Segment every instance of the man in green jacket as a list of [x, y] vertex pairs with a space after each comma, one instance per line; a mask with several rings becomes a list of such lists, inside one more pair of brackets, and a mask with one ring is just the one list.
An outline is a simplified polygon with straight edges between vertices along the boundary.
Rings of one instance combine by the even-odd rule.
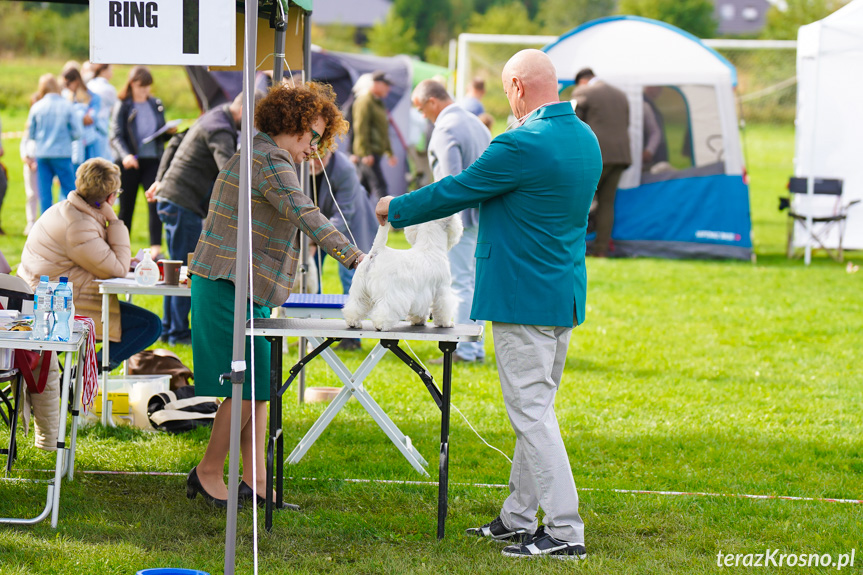
[[388, 195], [387, 185], [380, 164], [382, 156], [387, 155], [390, 166], [395, 166], [398, 160], [393, 154], [389, 136], [389, 116], [383, 101], [389, 94], [391, 87], [391, 80], [383, 71], [373, 72], [373, 84], [369, 91], [358, 96], [352, 107], [353, 137], [353, 154], [358, 165], [362, 184], [373, 198], [380, 198]]
[[[509, 484], [510, 491], [499, 516], [486, 525], [468, 530], [469, 534], [517, 543], [502, 550], [510, 558], [550, 555], [563, 559], [585, 558], [584, 526], [578, 511], [578, 495], [554, 410], [554, 399], [561, 382], [572, 328], [584, 321], [586, 300], [585, 239], [589, 208], [603, 168], [598, 141], [589, 127], [576, 116], [570, 104], [559, 101], [555, 68], [546, 54], [537, 50], [523, 50], [511, 58], [502, 72], [503, 88], [519, 126], [495, 138], [484, 153], [467, 169], [407, 195], [380, 199], [376, 210], [379, 220], [400, 228], [449, 215], [476, 205], [480, 210], [476, 258], [476, 283], [470, 319], [491, 321], [500, 382], [509, 418], [517, 437]], [[537, 526], [538, 506], [545, 512], [544, 525]]]

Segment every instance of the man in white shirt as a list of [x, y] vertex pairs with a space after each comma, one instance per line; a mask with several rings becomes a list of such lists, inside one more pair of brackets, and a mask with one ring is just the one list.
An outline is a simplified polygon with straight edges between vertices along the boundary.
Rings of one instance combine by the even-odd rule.
[[[428, 147], [429, 164], [435, 181], [458, 174], [469, 166], [485, 151], [491, 140], [491, 135], [482, 122], [474, 115], [455, 103], [442, 84], [434, 80], [424, 80], [417, 85], [412, 94], [412, 104], [426, 118], [433, 123], [434, 127]], [[470, 208], [461, 212], [464, 231], [462, 238], [449, 252], [453, 291], [459, 301], [455, 323], [469, 323], [474, 293], [475, 269], [474, 253], [476, 248], [479, 214], [477, 208]], [[485, 354], [482, 342], [460, 342], [453, 356], [455, 362], [484, 362]]]

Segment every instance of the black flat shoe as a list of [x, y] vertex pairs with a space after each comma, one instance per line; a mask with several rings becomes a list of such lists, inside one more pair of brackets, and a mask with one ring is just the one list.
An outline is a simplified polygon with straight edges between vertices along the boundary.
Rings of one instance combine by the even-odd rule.
[[[256, 495], [251, 488], [245, 481], [241, 481], [238, 490], [238, 501], [250, 501], [254, 496], [258, 507], [266, 507], [266, 498]], [[274, 503], [274, 508], [278, 510], [285, 510], [300, 511], [300, 507], [297, 505], [283, 502], [281, 507], [279, 507]]]
[[[215, 507], [223, 508], [227, 508], [227, 499], [218, 499], [210, 495], [203, 487], [198, 477], [196, 467], [191, 470], [188, 476], [186, 484], [186, 494], [189, 499], [193, 499], [200, 493], [204, 500]], [[238, 507], [243, 507], [239, 504], [238, 502]]]

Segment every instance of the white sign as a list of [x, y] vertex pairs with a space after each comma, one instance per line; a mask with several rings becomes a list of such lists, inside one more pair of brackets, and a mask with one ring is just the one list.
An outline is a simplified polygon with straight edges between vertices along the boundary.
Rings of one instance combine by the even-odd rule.
[[96, 63], [168, 65], [199, 65], [230, 66], [235, 64], [236, 56], [236, 4], [234, 0], [90, 0], [90, 61]]

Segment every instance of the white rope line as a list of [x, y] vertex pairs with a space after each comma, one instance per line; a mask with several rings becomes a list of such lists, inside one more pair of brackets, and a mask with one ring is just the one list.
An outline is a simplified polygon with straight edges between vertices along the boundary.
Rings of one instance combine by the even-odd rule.
[[[251, 411], [250, 415], [252, 451], [252, 496], [253, 532], [253, 573], [257, 575], [258, 571], [258, 507], [256, 498], [257, 492], [257, 452], [255, 374], [255, 337], [250, 337], [250, 357], [246, 365], [246, 378], [251, 385], [250, 396], [251, 402], [250, 407]], [[255, 323], [254, 304], [254, 280], [253, 237], [252, 228], [253, 224], [251, 195], [254, 161], [252, 157], [254, 150], [253, 142], [249, 154], [249, 171], [248, 175], [249, 191], [247, 208], [248, 224], [247, 228], [248, 254], [248, 303], [243, 305], [248, 305], [250, 325], [253, 332]], [[243, 397], [242, 391], [239, 398], [233, 398], [233, 400], [239, 400], [242, 405]], [[252, 109], [254, 109], [254, 92], [251, 99]], [[242, 427], [236, 432], [241, 434]]]
[[[473, 426], [467, 418], [456, 405], [450, 402], [450, 406], [458, 412], [470, 428], [481, 441], [488, 447], [499, 453], [512, 465], [512, 460], [501, 450], [487, 442]], [[429, 371], [419, 358], [418, 356], [411, 347], [409, 343], [405, 340], [404, 342], [420, 366], [427, 372]]]
[[[316, 156], [322, 165], [322, 171], [330, 190], [330, 194], [336, 207], [336, 208], [341, 216], [352, 242], [357, 249], [359, 248], [346, 218], [343, 213], [335, 197], [333, 187], [328, 177], [326, 169], [323, 165], [323, 160], [316, 149]], [[317, 193], [316, 188], [314, 193]]]
[[742, 102], [747, 102], [764, 97], [783, 90], [796, 84], [797, 84], [797, 77], [794, 76], [755, 92], [741, 95], [739, 99]]
[[[628, 494], [636, 494], [728, 498], [739, 498], [761, 500], [780, 500], [824, 503], [863, 504], [863, 499], [828, 498], [795, 496], [752, 494], [653, 490], [579, 487], [578, 490], [583, 491]], [[349, 478], [333, 478], [301, 477], [285, 476], [286, 480], [295, 481], [318, 482], [334, 482], [339, 481], [358, 484], [380, 484], [436, 487], [440, 484], [436, 481], [399, 480]], [[148, 472], [97, 470], [76, 470], [76, 473], [96, 475], [162, 476], [181, 477], [186, 477], [188, 473], [178, 472]], [[509, 489], [507, 484], [455, 482], [451, 481], [447, 484], [462, 487], [492, 489]], [[55, 473], [55, 469], [22, 469], [21, 472], [32, 472]], [[30, 481], [25, 478], [19, 481]]]
[[[322, 275], [323, 246], [316, 244], [315, 256], [316, 266], [316, 277], [318, 288], [318, 292], [323, 293], [323, 273]], [[312, 187], [313, 203], [320, 211], [320, 205], [318, 195], [317, 180], [311, 169], [312, 164], [309, 162], [309, 177]], [[316, 149], [315, 156], [323, 163]], [[325, 174], [326, 171], [322, 166], [322, 170]]]

